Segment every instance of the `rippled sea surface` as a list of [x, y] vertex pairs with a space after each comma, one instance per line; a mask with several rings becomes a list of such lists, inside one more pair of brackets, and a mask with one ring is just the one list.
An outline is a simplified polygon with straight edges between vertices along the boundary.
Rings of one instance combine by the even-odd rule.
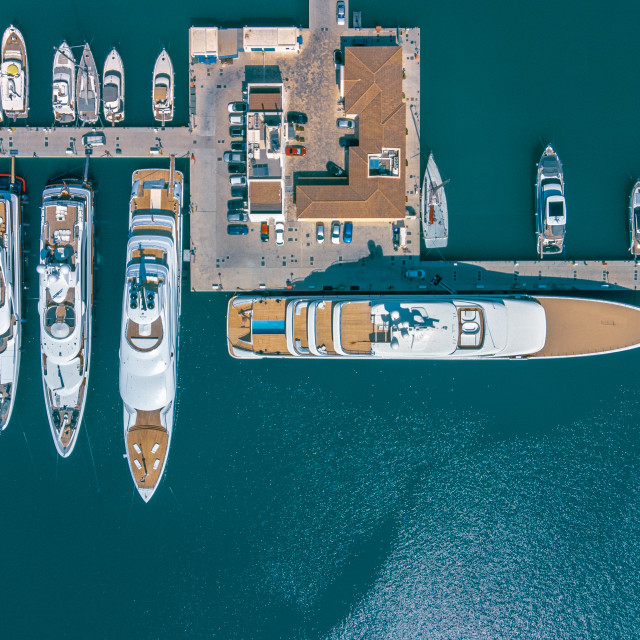
[[[124, 454], [117, 356], [130, 175], [139, 162], [95, 160], [97, 271], [92, 368], [85, 427], [71, 459], [57, 459], [46, 419], [40, 378], [34, 254], [27, 254], [28, 301], [19, 397], [12, 424], [0, 439], [0, 638], [13, 638], [448, 639], [611, 639], [640, 637], [640, 440], [638, 436], [640, 352], [553, 362], [455, 363], [236, 361], [227, 356], [225, 336], [226, 295], [184, 294], [178, 416], [166, 475], [147, 506], [135, 494]], [[636, 32], [640, 9], [625, 2], [591, 7], [581, 3], [389, 3], [353, 2], [366, 24], [422, 26], [422, 134], [424, 150], [432, 148], [448, 184], [452, 239], [446, 255], [457, 258], [533, 258], [533, 166], [546, 141], [554, 141], [565, 164], [569, 221], [568, 252], [575, 257], [625, 257], [626, 201], [633, 180], [640, 172], [640, 85], [633, 75], [640, 61]], [[178, 121], [186, 122], [187, 28], [194, 24], [308, 23], [306, 2], [215, 4], [126, 3], [119, 0], [105, 5], [20, 3], [0, 8], [3, 23], [14, 22], [26, 35], [31, 71], [31, 124], [49, 124], [50, 66], [54, 47], [63, 37], [77, 45], [90, 38], [99, 67], [111, 46], [119, 46], [127, 75], [127, 121], [149, 126], [152, 63], [162, 45], [168, 45], [178, 74]], [[18, 169], [28, 182], [30, 202], [25, 212], [27, 250], [37, 247], [40, 193], [49, 178], [82, 171], [82, 161], [19, 160]]]

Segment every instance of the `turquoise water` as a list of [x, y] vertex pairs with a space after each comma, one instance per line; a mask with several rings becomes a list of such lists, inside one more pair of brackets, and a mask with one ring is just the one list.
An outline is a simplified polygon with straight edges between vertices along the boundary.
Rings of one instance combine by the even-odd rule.
[[[639, 638], [640, 472], [638, 353], [553, 362], [463, 363], [236, 361], [227, 355], [224, 331], [227, 296], [189, 293], [184, 297], [177, 424], [166, 474], [155, 496], [146, 506], [134, 491], [124, 454], [117, 356], [130, 175], [140, 162], [95, 160], [97, 265], [93, 357], [85, 428], [70, 460], [57, 458], [46, 421], [40, 378], [34, 266], [41, 191], [51, 177], [82, 172], [82, 160], [58, 162], [23, 160], [17, 166], [26, 179], [31, 201], [25, 212], [29, 297], [18, 405], [10, 426], [0, 439], [1, 637], [6, 638], [211, 638], [310, 639]], [[422, 26], [422, 144], [433, 149], [448, 187], [451, 227], [450, 258], [534, 257], [533, 188], [536, 161], [547, 141], [555, 142], [565, 166], [569, 220], [568, 253], [582, 257], [625, 257], [626, 203], [632, 180], [640, 171], [638, 108], [640, 87], [632, 75], [640, 56], [634, 32], [640, 9], [615, 2], [607, 13], [578, 2], [420, 4], [352, 3], [367, 24]], [[49, 124], [49, 75], [53, 48], [63, 36], [76, 45], [89, 38], [99, 65], [115, 43], [123, 56], [127, 77], [127, 122], [151, 125], [150, 92], [152, 63], [162, 45], [169, 46], [179, 80], [177, 121], [186, 122], [187, 29], [189, 25], [269, 22], [307, 24], [307, 3], [223, 5], [195, 2], [173, 15], [167, 3], [136, 5], [119, 1], [95, 9], [77, 2], [4, 6], [0, 14], [23, 30], [31, 60], [31, 124]]]

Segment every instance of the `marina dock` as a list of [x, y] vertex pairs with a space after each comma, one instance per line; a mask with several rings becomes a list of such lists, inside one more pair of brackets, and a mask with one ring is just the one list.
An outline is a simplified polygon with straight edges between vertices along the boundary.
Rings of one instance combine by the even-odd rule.
[[[192, 291], [294, 290], [299, 291], [402, 291], [509, 292], [638, 290], [638, 265], [634, 260], [600, 261], [427, 261], [421, 253], [420, 192], [425, 155], [420, 144], [420, 30], [416, 28], [360, 28], [360, 15], [351, 18], [347, 1], [345, 25], [336, 22], [336, 2], [309, 0], [309, 28], [287, 27], [192, 28], [190, 32], [189, 99], [189, 126], [115, 127], [79, 127], [3, 126], [0, 130], [0, 156], [35, 162], [40, 158], [92, 157], [101, 159], [167, 157], [189, 158], [190, 242], [185, 254], [190, 259], [190, 287]], [[366, 144], [376, 135], [384, 139], [386, 122], [365, 124], [366, 113], [355, 115], [345, 112], [352, 73], [370, 73], [368, 92], [373, 95], [394, 84], [401, 95], [403, 113], [401, 158], [402, 216], [377, 216], [377, 208], [389, 205], [385, 195], [376, 193], [364, 201], [372, 213], [361, 219], [348, 217], [354, 193], [343, 200], [312, 202], [311, 206], [325, 207], [326, 216], [301, 214], [301, 191], [309, 180], [316, 194], [329, 187], [344, 191], [352, 182], [351, 164], [359, 159], [345, 142], [344, 129], [336, 128], [337, 119], [355, 117]], [[274, 213], [250, 213], [246, 235], [228, 235], [227, 210], [232, 199], [224, 154], [232, 144], [228, 104], [240, 101], [249, 104], [258, 86], [262, 100], [276, 90], [284, 145], [302, 145], [307, 153], [294, 159], [283, 155], [275, 175], [266, 175], [273, 182], [280, 181], [282, 206], [269, 205]], [[390, 51], [381, 68], [393, 57], [393, 51], [402, 50], [398, 64], [376, 76], [377, 71], [359, 71], [366, 62], [358, 59], [362, 51]], [[353, 224], [352, 241], [333, 243], [330, 234], [336, 219], [342, 235], [347, 220]], [[303, 127], [284, 121], [286, 112], [303, 112], [309, 121]], [[336, 179], [327, 173], [327, 160], [345, 169], [345, 177]], [[285, 226], [283, 244], [275, 244], [274, 222], [281, 220]], [[103, 135], [102, 144], [84, 145], [85, 135]], [[251, 122], [268, 108], [249, 108]], [[266, 242], [261, 232], [266, 221], [271, 233]], [[323, 225], [325, 240], [318, 243], [318, 225]], [[394, 229], [399, 230], [403, 242], [397, 247]], [[336, 52], [350, 61], [336, 62]], [[274, 168], [275, 162], [268, 160], [261, 166]]]

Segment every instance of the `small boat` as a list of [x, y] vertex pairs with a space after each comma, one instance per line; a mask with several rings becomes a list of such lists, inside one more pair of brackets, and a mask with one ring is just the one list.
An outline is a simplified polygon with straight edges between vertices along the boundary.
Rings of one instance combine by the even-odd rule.
[[536, 208], [537, 250], [541, 259], [547, 256], [556, 256], [563, 253], [566, 227], [566, 207], [564, 189], [563, 171], [561, 162], [553, 147], [549, 144], [543, 153], [538, 165], [536, 188]]
[[40, 259], [37, 269], [39, 276], [39, 298], [38, 309], [40, 320], [41, 367], [46, 409], [53, 439], [59, 455], [66, 458], [73, 451], [82, 422], [87, 395], [91, 348], [91, 331], [93, 287], [93, 190], [87, 182], [68, 181], [49, 185], [44, 189], [41, 216]]
[[21, 247], [21, 206], [25, 191], [25, 184], [22, 178], [13, 179], [12, 175], [0, 174], [0, 235], [3, 241], [0, 247], [0, 432], [7, 427], [13, 410], [17, 388], [20, 360], [21, 338], [22, 254]]
[[156, 490], [164, 472], [171, 440], [175, 411], [180, 313], [181, 309], [183, 175], [175, 170], [172, 156], [170, 169], [139, 170], [133, 173], [121, 327], [119, 386], [123, 402], [124, 432], [126, 455], [134, 483], [143, 501], [148, 502]]
[[172, 62], [166, 50], [163, 48], [154, 65], [152, 99], [154, 115], [155, 120], [162, 122], [164, 124], [172, 120], [174, 115], [174, 74]]
[[11, 119], [26, 118], [28, 113], [28, 70], [26, 49], [23, 37], [19, 30], [11, 25], [4, 33], [1, 46], [0, 90], [2, 109], [5, 115]]
[[63, 41], [58, 48], [54, 56], [53, 68], [52, 101], [54, 117], [57, 122], [64, 124], [74, 122], [76, 118], [76, 90], [75, 73], [76, 61], [71, 49], [67, 42]]
[[85, 43], [77, 74], [77, 99], [78, 117], [83, 124], [92, 124], [98, 121], [99, 116], [100, 94], [100, 86], [98, 73], [94, 58], [92, 54], [88, 43]]
[[640, 254], [640, 180], [635, 183], [630, 198], [629, 214], [630, 230], [630, 237], [631, 241], [630, 248], [632, 254], [636, 259]]
[[429, 156], [426, 170], [424, 176], [422, 191], [421, 210], [423, 237], [427, 249], [446, 247], [448, 242], [448, 210], [444, 187], [448, 181], [443, 183], [432, 153]]
[[114, 125], [124, 120], [124, 69], [122, 59], [114, 47], [109, 53], [104, 63], [103, 78], [103, 107], [105, 119]]

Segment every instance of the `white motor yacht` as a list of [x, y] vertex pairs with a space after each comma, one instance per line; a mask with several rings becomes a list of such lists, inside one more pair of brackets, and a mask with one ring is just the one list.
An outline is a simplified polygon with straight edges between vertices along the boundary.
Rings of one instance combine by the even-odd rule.
[[231, 299], [228, 306], [227, 333], [229, 354], [237, 358], [282, 357], [447, 360], [480, 360], [572, 357], [614, 352], [640, 347], [640, 308], [601, 300], [538, 296], [455, 296], [390, 294], [386, 295], [270, 296], [241, 295]]
[[152, 99], [154, 115], [155, 120], [162, 122], [163, 125], [173, 119], [174, 113], [174, 72], [172, 63], [167, 51], [163, 48], [154, 65]]
[[20, 362], [21, 332], [22, 263], [21, 238], [21, 204], [25, 189], [24, 179], [19, 178], [15, 179], [10, 175], [0, 174], [0, 234], [3, 240], [0, 250], [0, 431], [6, 429], [12, 414], [16, 395]]
[[75, 80], [76, 64], [75, 58], [71, 49], [67, 42], [63, 41], [55, 52], [53, 66], [52, 103], [55, 121], [64, 124], [74, 122], [76, 117], [76, 84]]
[[73, 451], [82, 421], [87, 396], [91, 346], [91, 333], [93, 290], [93, 192], [89, 184], [69, 181], [50, 185], [44, 189], [41, 216], [40, 260], [37, 269], [39, 276], [39, 303], [42, 375], [46, 408], [52, 435], [58, 453], [65, 458]]
[[78, 117], [83, 125], [92, 124], [98, 121], [99, 116], [100, 94], [100, 86], [99, 77], [94, 58], [88, 43], [85, 43], [77, 74], [77, 101]]
[[422, 190], [421, 212], [423, 236], [426, 248], [445, 248], [448, 243], [448, 210], [446, 196], [444, 189], [445, 184], [442, 180], [432, 153], [428, 157], [427, 167], [425, 171]]
[[109, 53], [105, 61], [103, 75], [103, 106], [105, 119], [114, 125], [124, 120], [124, 99], [125, 95], [124, 90], [124, 69], [121, 57], [114, 47]]
[[126, 455], [135, 486], [145, 503], [152, 497], [164, 473], [170, 445], [175, 413], [179, 330], [181, 302], [182, 230], [183, 176], [174, 170], [174, 160], [172, 156], [170, 170], [153, 169], [137, 171], [133, 173], [120, 344], [120, 363], [119, 386], [124, 405], [124, 431]]
[[1, 50], [0, 81], [0, 93], [2, 109], [5, 115], [11, 119], [26, 118], [28, 113], [28, 69], [26, 49], [24, 39], [20, 31], [11, 25], [5, 31], [2, 39]]
[[636, 260], [640, 254], [640, 180], [635, 183], [630, 196], [629, 212], [630, 238], [630, 251]]
[[540, 257], [557, 256], [563, 252], [566, 227], [566, 205], [565, 201], [563, 171], [561, 162], [553, 147], [549, 144], [543, 153], [538, 165], [536, 185], [536, 211], [537, 249]]

